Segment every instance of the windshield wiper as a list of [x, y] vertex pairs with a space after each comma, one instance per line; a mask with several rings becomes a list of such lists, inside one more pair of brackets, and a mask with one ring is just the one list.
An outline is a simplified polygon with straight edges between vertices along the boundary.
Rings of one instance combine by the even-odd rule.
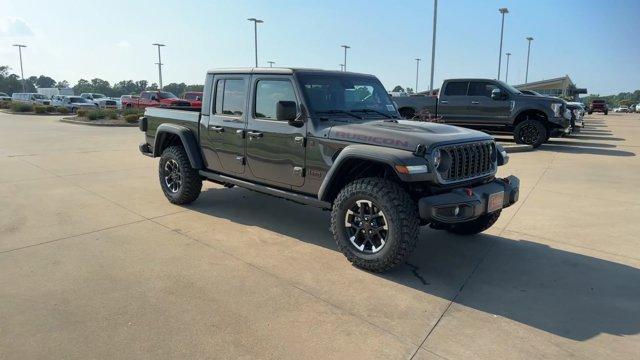
[[354, 112], [373, 113], [378, 114], [387, 118], [396, 118], [396, 116], [393, 116], [373, 109], [369, 109], [363, 108], [365, 109], [354, 109], [350, 111]]
[[339, 110], [335, 109], [334, 110], [316, 111], [316, 113], [321, 114], [319, 113], [328, 114], [343, 114], [362, 120], [363, 118], [351, 112], [343, 110]]

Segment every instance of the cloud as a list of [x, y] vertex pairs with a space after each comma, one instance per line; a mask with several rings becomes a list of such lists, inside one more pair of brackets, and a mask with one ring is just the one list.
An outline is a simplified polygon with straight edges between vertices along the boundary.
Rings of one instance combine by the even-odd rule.
[[3, 18], [0, 18], [0, 36], [5, 37], [10, 37], [31, 36], [34, 34], [31, 28], [28, 23], [24, 20], [20, 18], [12, 18], [7, 17]]
[[116, 44], [117, 47], [124, 48], [128, 48], [132, 46], [128, 41], [124, 40], [122, 40]]

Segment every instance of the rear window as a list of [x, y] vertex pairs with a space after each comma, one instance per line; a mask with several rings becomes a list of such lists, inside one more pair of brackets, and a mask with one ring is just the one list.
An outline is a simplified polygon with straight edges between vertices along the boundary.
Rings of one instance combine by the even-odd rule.
[[447, 84], [444, 95], [448, 96], [465, 96], [467, 93], [468, 82], [452, 81]]
[[245, 82], [241, 79], [222, 79], [217, 81], [216, 90], [215, 114], [235, 116], [241, 116], [243, 113], [245, 97], [246, 97], [245, 90]]

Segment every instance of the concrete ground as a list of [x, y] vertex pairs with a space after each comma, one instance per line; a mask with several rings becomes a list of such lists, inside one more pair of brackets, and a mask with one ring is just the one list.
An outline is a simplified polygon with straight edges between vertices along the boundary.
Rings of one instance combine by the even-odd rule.
[[136, 128], [102, 128], [60, 123], [56, 117], [0, 115], [0, 359], [66, 358], [231, 358], [530, 359], [534, 358], [621, 359], [637, 358], [640, 353], [640, 182], [640, 114], [588, 115], [586, 130], [574, 138], [558, 139], [536, 151], [514, 154], [499, 175], [516, 174], [522, 183], [520, 202], [504, 211], [497, 225], [485, 234], [466, 238], [424, 228], [418, 249], [406, 264], [381, 276], [354, 269], [337, 250], [328, 230], [329, 213], [240, 189], [223, 189], [208, 183], [198, 201], [187, 207], [173, 206], [163, 198], [156, 174], [157, 160], [141, 156], [136, 148], [142, 136]]

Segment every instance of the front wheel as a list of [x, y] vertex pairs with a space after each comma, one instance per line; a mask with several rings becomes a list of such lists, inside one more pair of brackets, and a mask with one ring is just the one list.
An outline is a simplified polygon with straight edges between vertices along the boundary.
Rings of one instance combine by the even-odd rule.
[[524, 144], [531, 145], [536, 148], [543, 144], [548, 138], [548, 130], [541, 121], [531, 119], [527, 119], [517, 124], [514, 130], [514, 138], [516, 143], [520, 144]]
[[202, 185], [202, 181], [197, 171], [191, 167], [187, 154], [182, 146], [170, 146], [163, 151], [159, 162], [159, 178], [162, 189], [166, 197], [171, 203], [178, 204], [187, 204], [196, 200], [201, 191]]
[[382, 178], [364, 178], [353, 181], [341, 190], [333, 204], [331, 219], [331, 230], [334, 238], [340, 250], [352, 264], [369, 271], [380, 272], [388, 270], [405, 261], [415, 248], [419, 234], [419, 218], [416, 205], [405, 190], [396, 183]]
[[457, 224], [453, 225], [447, 229], [449, 232], [454, 233], [460, 235], [472, 235], [477, 234], [486, 230], [493, 226], [498, 219], [502, 211], [500, 210], [494, 212], [482, 215], [476, 219], [470, 221]]

